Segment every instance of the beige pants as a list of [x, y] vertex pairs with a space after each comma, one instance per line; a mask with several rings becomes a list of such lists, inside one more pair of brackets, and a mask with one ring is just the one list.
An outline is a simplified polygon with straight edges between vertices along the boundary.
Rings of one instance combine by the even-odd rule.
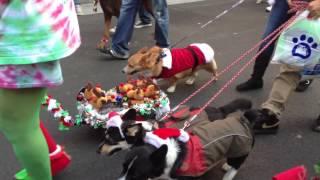
[[291, 93], [297, 86], [301, 78], [300, 71], [298, 68], [287, 65], [281, 65], [280, 73], [274, 80], [271, 92], [270, 92], [268, 100], [261, 105], [262, 108], [268, 109], [273, 112], [277, 115], [280, 116], [280, 114], [284, 111], [285, 107], [285, 103], [286, 103]]

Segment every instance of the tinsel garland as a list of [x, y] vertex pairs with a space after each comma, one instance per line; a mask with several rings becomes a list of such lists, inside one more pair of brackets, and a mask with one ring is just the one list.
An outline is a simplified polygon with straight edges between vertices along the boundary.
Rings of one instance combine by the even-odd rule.
[[[116, 101], [113, 106], [103, 110], [99, 111], [92, 106], [84, 97], [83, 91], [78, 93], [77, 100], [77, 104], [78, 114], [75, 121], [75, 125], [87, 124], [95, 128], [101, 128], [99, 127], [105, 128], [108, 117], [108, 113], [112, 111], [116, 111], [120, 114], [127, 111], [129, 107], [128, 108], [126, 97], [124, 97], [119, 94], [116, 95]], [[155, 114], [157, 119], [165, 113], [170, 111], [170, 105], [169, 100], [167, 96], [164, 92], [160, 91], [160, 98], [141, 104], [134, 104], [131, 108], [135, 109], [139, 115], [146, 118], [153, 113]], [[115, 88], [108, 90], [107, 94], [112, 92], [112, 94], [116, 92]]]
[[[116, 111], [120, 114], [128, 110], [126, 106], [110, 108], [108, 111], [98, 111], [84, 98], [82, 93], [80, 92], [77, 97], [77, 106], [78, 114], [72, 117], [69, 112], [64, 109], [60, 102], [50, 96], [46, 96], [44, 102], [41, 104], [46, 107], [47, 107], [47, 111], [51, 113], [55, 119], [59, 121], [59, 130], [68, 130], [72, 126], [79, 126], [85, 124], [92, 126], [94, 128], [106, 128], [106, 122], [108, 119], [108, 112], [112, 111]], [[136, 104], [131, 107], [137, 111], [140, 116], [147, 117], [151, 115], [149, 114], [155, 113], [157, 119], [170, 110], [170, 106], [168, 97], [165, 93], [161, 91], [160, 94], [160, 98], [156, 100], [150, 101], [147, 103], [140, 104]], [[126, 98], [118, 97], [117, 99], [122, 102]]]
[[59, 130], [67, 130], [72, 126], [75, 124], [74, 119], [70, 116], [68, 111], [64, 110], [60, 102], [50, 96], [47, 95], [45, 98], [43, 103], [41, 104], [46, 107], [47, 107], [47, 111], [48, 111], [53, 114], [53, 117], [57, 120], [59, 121]]

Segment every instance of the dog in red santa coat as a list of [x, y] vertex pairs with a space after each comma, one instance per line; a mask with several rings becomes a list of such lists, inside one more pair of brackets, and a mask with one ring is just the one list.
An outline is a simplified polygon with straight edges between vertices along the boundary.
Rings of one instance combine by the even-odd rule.
[[161, 48], [157, 46], [150, 48], [143, 48], [133, 55], [128, 59], [128, 64], [123, 68], [122, 72], [126, 74], [131, 75], [140, 72], [147, 72], [147, 76], [150, 76], [154, 78], [159, 78], [168, 79], [170, 83], [170, 86], [167, 90], [167, 92], [171, 93], [175, 92], [177, 81], [180, 79], [187, 77], [186, 84], [190, 85], [194, 84], [197, 75], [197, 71], [202, 69], [207, 71], [215, 78], [217, 78], [217, 66], [216, 62], [214, 58], [214, 51], [211, 46], [205, 43], [195, 43], [183, 48], [175, 48], [171, 49], [165, 48]]

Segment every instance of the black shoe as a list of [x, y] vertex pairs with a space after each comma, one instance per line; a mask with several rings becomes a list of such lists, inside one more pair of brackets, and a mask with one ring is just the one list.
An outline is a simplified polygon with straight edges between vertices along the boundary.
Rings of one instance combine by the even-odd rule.
[[261, 110], [257, 110], [259, 111], [259, 115], [256, 118], [253, 123], [253, 132], [256, 134], [276, 134], [278, 130], [280, 121], [274, 113], [267, 109], [263, 109]]
[[263, 80], [261, 79], [258, 80], [250, 78], [249, 80], [243, 83], [239, 84], [236, 88], [236, 90], [240, 92], [247, 91], [251, 90], [260, 89], [263, 87]]
[[320, 131], [320, 114], [316, 120], [315, 124], [313, 125], [312, 130], [319, 133]]
[[313, 81], [314, 80], [310, 79], [308, 80], [300, 81], [298, 85], [295, 90], [297, 92], [303, 92], [308, 89], [308, 88], [311, 84]]
[[129, 58], [129, 54], [124, 54], [124, 55], [117, 52], [112, 49], [101, 49], [100, 51], [103, 53], [107, 54], [111, 56], [116, 59], [125, 60]]
[[142, 21], [138, 22], [134, 25], [134, 28], [138, 29], [146, 27], [151, 27], [152, 25], [152, 23], [151, 22], [147, 23], [141, 22]]

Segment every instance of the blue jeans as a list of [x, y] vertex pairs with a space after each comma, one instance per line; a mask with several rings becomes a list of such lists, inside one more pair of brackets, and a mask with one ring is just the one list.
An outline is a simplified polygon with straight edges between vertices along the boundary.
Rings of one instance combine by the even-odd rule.
[[145, 24], [150, 24], [152, 20], [151, 17], [150, 13], [143, 7], [145, 6], [140, 6], [138, 14], [139, 14], [139, 18], [142, 23]]
[[[288, 13], [289, 7], [287, 1], [288, 0], [276, 0], [271, 11], [265, 30], [264, 34], [262, 38], [263, 39], [266, 37], [279, 27], [289, 19], [292, 15]], [[262, 52], [257, 58], [255, 62], [252, 77], [252, 79], [258, 80], [262, 79], [265, 73], [267, 67], [271, 59], [271, 57], [273, 53], [275, 45], [275, 40], [271, 45]], [[269, 41], [267, 41], [261, 45], [259, 49], [259, 50], [263, 48]]]
[[74, 0], [74, 4], [76, 5], [80, 5], [80, 0]]
[[157, 45], [162, 48], [169, 47], [170, 44], [168, 35], [169, 31], [169, 12], [166, 0], [152, 0], [153, 8], [153, 12], [155, 20], [155, 35], [156, 45]]
[[[120, 11], [120, 15], [117, 24], [117, 28], [112, 40], [111, 48], [118, 53], [122, 55], [129, 55], [129, 49], [128, 44], [132, 37], [135, 19], [137, 12], [142, 5], [142, 0], [122, 0], [122, 5]], [[169, 16], [167, 4], [165, 0], [152, 0], [154, 19], [155, 17], [155, 35], [156, 45], [163, 47], [168, 47], [169, 45], [168, 35], [169, 21]]]

